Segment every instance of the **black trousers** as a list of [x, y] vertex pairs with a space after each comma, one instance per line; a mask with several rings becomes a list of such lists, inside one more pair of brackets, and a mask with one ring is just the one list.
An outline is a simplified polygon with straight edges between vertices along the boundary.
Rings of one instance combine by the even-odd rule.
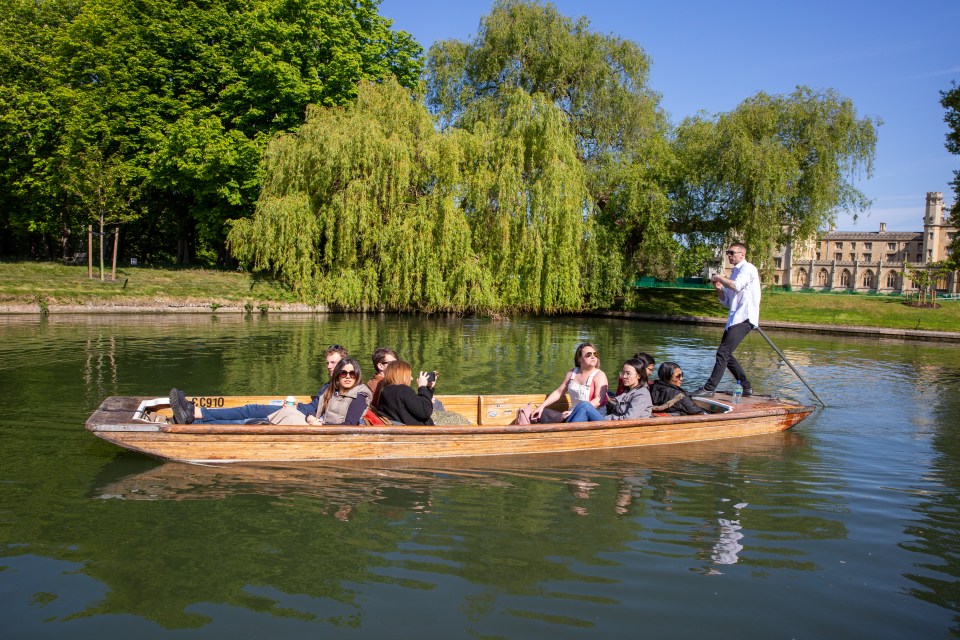
[[716, 361], [712, 372], [708, 380], [703, 386], [704, 390], [711, 391], [716, 389], [723, 376], [725, 370], [729, 370], [745, 389], [751, 387], [744, 370], [733, 354], [734, 351], [753, 328], [752, 324], [748, 321], [743, 321], [726, 329], [716, 353]]

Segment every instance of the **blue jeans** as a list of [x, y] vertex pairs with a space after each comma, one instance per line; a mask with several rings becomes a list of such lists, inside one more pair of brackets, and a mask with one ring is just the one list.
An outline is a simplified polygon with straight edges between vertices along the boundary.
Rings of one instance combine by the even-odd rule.
[[251, 404], [237, 407], [215, 409], [209, 408], [201, 408], [202, 418], [194, 422], [200, 423], [221, 424], [245, 424], [251, 421], [265, 420], [271, 414], [282, 407], [278, 405]]
[[584, 401], [580, 401], [574, 408], [564, 422], [572, 423], [573, 422], [582, 422], [601, 421], [609, 419], [605, 415], [601, 414], [590, 402]]

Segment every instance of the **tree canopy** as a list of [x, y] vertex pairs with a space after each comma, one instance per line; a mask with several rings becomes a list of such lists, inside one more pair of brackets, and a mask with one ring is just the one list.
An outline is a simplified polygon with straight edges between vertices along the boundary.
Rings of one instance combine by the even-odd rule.
[[[788, 95], [755, 94], [728, 113], [692, 117], [672, 126], [649, 82], [650, 58], [638, 43], [593, 31], [586, 18], [569, 18], [540, 1], [496, 0], [472, 39], [435, 42], [422, 62], [422, 47], [377, 14], [378, 0], [232, 0], [225, 2], [142, 0], [0, 0], [0, 229], [0, 252], [49, 257], [70, 250], [71, 236], [90, 220], [124, 222], [131, 255], [209, 261], [233, 259], [273, 273], [307, 299], [346, 308], [377, 309], [572, 311], [614, 305], [636, 275], [672, 277], [696, 270], [717, 244], [744, 240], [761, 260], [787, 239], [810, 237], [843, 210], [861, 211], [870, 202], [853, 181], [871, 172], [878, 121], [858, 115], [851, 101], [833, 91], [799, 87]], [[942, 95], [956, 136], [957, 88]], [[960, 142], [948, 136], [948, 148], [960, 150]]]
[[[407, 88], [419, 83], [421, 47], [405, 33], [391, 31], [389, 21], [377, 15], [377, 0], [233, 0], [221, 3], [151, 0], [133, 3], [119, 0], [0, 0], [0, 145], [7, 153], [0, 174], [9, 211], [8, 229], [27, 243], [46, 242], [47, 247], [33, 246], [33, 253], [52, 253], [48, 237], [59, 235], [63, 245], [75, 223], [68, 213], [78, 207], [61, 188], [66, 160], [89, 149], [117, 161], [129, 184], [138, 190], [137, 206], [145, 212], [142, 222], [131, 232], [141, 238], [140, 250], [178, 252], [181, 263], [190, 261], [198, 245], [214, 252], [223, 241], [225, 220], [250, 215], [259, 192], [261, 152], [267, 140], [275, 133], [294, 130], [303, 122], [307, 104], [336, 106], [354, 99], [360, 79], [395, 77]], [[24, 131], [30, 143], [22, 149]], [[179, 246], [161, 246], [179, 240]]]

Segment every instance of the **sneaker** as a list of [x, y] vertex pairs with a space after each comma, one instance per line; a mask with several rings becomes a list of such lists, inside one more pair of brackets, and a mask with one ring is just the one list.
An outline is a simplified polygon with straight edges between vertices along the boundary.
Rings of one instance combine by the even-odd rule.
[[696, 397], [701, 397], [710, 398], [714, 397], [715, 393], [714, 391], [705, 389], [706, 388], [702, 387], [690, 393], [691, 396]]
[[176, 424], [189, 424], [194, 422], [194, 417], [195, 407], [193, 403], [187, 401], [184, 393], [178, 389], [171, 389], [169, 398], [171, 408], [173, 411], [173, 422]]
[[747, 397], [754, 395], [754, 393], [751, 387], [745, 387], [744, 386], [742, 396]]

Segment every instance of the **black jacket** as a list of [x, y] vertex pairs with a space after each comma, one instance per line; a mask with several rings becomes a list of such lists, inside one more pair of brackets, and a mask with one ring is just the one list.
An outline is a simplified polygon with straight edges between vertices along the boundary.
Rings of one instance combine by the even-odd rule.
[[681, 399], [671, 406], [666, 412], [672, 414], [687, 414], [692, 415], [709, 413], [698, 406], [687, 393], [680, 387], [656, 380], [650, 389], [651, 399], [655, 408], [668, 402], [680, 393]]
[[423, 386], [415, 393], [409, 385], [396, 384], [385, 386], [381, 384], [378, 411], [391, 420], [407, 425], [433, 425], [432, 417], [433, 407], [433, 392], [429, 387]]

